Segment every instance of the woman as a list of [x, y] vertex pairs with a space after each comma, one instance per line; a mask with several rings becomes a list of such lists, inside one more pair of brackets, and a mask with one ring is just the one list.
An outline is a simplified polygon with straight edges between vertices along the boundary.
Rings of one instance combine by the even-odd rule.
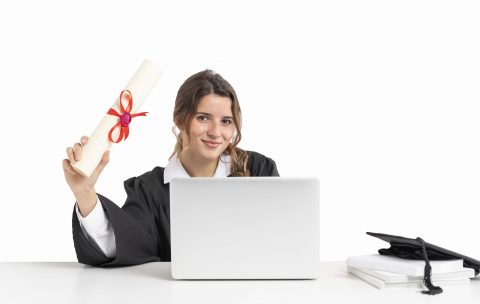
[[62, 160], [65, 178], [76, 199], [72, 222], [74, 243], [78, 262], [101, 267], [131, 265], [155, 261], [170, 261], [169, 183], [173, 177], [205, 177], [252, 176], [279, 176], [278, 172], [274, 161], [258, 153], [244, 151], [237, 147], [241, 139], [241, 110], [235, 91], [229, 83], [219, 75], [209, 69], [190, 76], [181, 86], [176, 97], [173, 119], [178, 130], [176, 147], [166, 168], [158, 167], [137, 177], [132, 177], [123, 183], [128, 196], [124, 205], [120, 208], [106, 197], [96, 193], [94, 187], [99, 176], [109, 161], [109, 151], [105, 152], [99, 165], [89, 178], [84, 177], [73, 170], [71, 165], [82, 158], [82, 145], [88, 143], [88, 137], [83, 136], [81, 142], [67, 148], [68, 159]]

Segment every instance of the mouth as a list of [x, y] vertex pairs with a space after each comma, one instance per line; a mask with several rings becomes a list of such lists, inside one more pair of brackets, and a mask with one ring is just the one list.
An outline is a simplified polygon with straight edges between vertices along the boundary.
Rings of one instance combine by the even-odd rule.
[[217, 148], [221, 143], [213, 141], [202, 140], [202, 142], [206, 144], [208, 147], [213, 148]]

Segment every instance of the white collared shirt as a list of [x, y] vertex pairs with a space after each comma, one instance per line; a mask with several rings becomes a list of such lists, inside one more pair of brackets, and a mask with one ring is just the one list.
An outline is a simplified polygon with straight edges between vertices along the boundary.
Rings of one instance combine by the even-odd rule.
[[[190, 177], [190, 176], [185, 169], [179, 159], [175, 154], [170, 160], [164, 171], [164, 184], [170, 183], [173, 178]], [[230, 166], [231, 159], [231, 155], [222, 154], [219, 160], [213, 177], [226, 177], [230, 175], [231, 169], [231, 164]]]
[[[105, 213], [97, 196], [97, 201], [93, 210], [85, 218], [81, 215], [78, 208], [78, 204], [76, 204], [76, 212], [82, 231], [90, 242], [104, 252], [107, 257], [111, 258], [116, 255], [116, 248], [114, 231], [112, 226]], [[164, 184], [170, 183], [173, 178], [182, 177], [190, 177], [177, 156], [175, 154], [164, 169]], [[221, 154], [218, 164], [213, 177], [228, 177], [231, 172], [231, 155]]]

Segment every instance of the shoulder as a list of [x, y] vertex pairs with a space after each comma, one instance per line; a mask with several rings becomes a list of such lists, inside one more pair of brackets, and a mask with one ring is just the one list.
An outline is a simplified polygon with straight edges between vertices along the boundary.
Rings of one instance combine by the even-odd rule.
[[157, 189], [159, 185], [162, 186], [164, 185], [164, 170], [165, 168], [156, 166], [158, 167], [155, 167], [151, 170], [144, 173], [138, 176], [129, 178], [130, 179], [125, 180], [125, 185], [141, 184], [150, 190]]
[[151, 170], [146, 172], [139, 176], [137, 177], [140, 179], [145, 183], [148, 184], [158, 185], [159, 184], [163, 184], [164, 180], [164, 172], [165, 168], [157, 166], [158, 167], [155, 167]]
[[251, 176], [279, 176], [276, 164], [274, 160], [260, 153], [253, 151], [246, 151], [248, 155], [247, 167], [249, 170]]

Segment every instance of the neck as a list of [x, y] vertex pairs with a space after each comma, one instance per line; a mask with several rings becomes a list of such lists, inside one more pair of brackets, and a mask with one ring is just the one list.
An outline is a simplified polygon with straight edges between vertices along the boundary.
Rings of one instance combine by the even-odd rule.
[[190, 154], [188, 150], [182, 155], [181, 154], [180, 160], [182, 165], [185, 169], [188, 174], [192, 177], [212, 177], [216, 170], [218, 163], [219, 159], [212, 160], [201, 158], [197, 156]]

